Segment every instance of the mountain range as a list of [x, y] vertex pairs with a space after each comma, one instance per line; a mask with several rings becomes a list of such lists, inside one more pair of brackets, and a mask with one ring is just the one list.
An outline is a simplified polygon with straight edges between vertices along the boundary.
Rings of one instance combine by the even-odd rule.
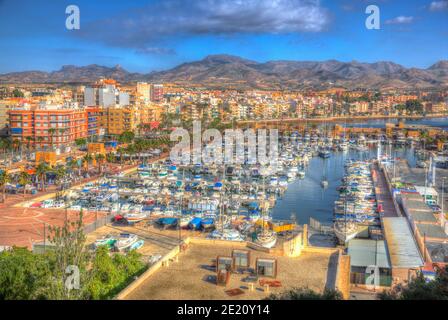
[[80, 67], [71, 65], [63, 66], [60, 70], [51, 72], [31, 71], [0, 74], [0, 83], [90, 83], [101, 77], [113, 78], [123, 83], [129, 83], [138, 81], [161, 82], [168, 82], [191, 85], [197, 85], [213, 88], [233, 88], [244, 89], [248, 88], [269, 89], [322, 89], [334, 87], [341, 87], [349, 89], [361, 88], [382, 89], [404, 89], [441, 87], [448, 86], [448, 60], [438, 62], [426, 69], [410, 68], [391, 62], [384, 61], [372, 63], [353, 62], [343, 62], [334, 60], [322, 61], [271, 61], [263, 63], [228, 55], [210, 55], [202, 60], [182, 64], [169, 70], [145, 74], [128, 72], [120, 66], [108, 67], [97, 65], [91, 65]]

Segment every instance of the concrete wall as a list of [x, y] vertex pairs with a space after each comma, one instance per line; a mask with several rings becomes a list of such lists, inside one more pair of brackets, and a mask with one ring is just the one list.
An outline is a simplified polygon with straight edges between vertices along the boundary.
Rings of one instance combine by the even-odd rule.
[[350, 263], [350, 255], [342, 255], [340, 251], [338, 258], [338, 261], [336, 279], [335, 289], [341, 292], [344, 300], [348, 300], [350, 296], [350, 268], [351, 270]]

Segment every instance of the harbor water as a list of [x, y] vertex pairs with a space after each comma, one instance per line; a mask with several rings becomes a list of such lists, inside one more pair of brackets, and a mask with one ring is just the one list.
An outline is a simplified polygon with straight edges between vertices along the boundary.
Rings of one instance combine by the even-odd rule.
[[[340, 186], [345, 173], [344, 165], [347, 159], [362, 160], [375, 159], [377, 156], [377, 146], [371, 146], [368, 152], [361, 152], [351, 149], [346, 152], [333, 152], [330, 158], [324, 160], [319, 157], [314, 157], [310, 162], [306, 170], [306, 177], [302, 180], [298, 179], [289, 184], [287, 191], [283, 194], [282, 198], [277, 201], [272, 213], [274, 219], [290, 219], [293, 215], [299, 224], [309, 223], [310, 217], [328, 225], [332, 223], [334, 202], [338, 199], [339, 193], [336, 189]], [[415, 166], [416, 160], [413, 147], [402, 147], [396, 148], [392, 147], [392, 151], [396, 158], [406, 159], [411, 166]], [[324, 175], [327, 179], [329, 184], [327, 188], [323, 190], [321, 182]], [[383, 146], [383, 154], [391, 152], [390, 147]]]

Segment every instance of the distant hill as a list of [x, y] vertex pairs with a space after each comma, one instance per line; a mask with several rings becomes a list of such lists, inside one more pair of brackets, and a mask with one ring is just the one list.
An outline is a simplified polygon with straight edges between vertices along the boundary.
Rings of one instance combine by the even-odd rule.
[[319, 62], [313, 61], [272, 61], [261, 63], [229, 55], [211, 55], [199, 61], [185, 63], [169, 70], [147, 74], [131, 73], [119, 66], [111, 68], [94, 64], [82, 67], [72, 66], [64, 66], [58, 71], [51, 72], [33, 71], [9, 73], [0, 75], [0, 83], [87, 83], [92, 82], [101, 77], [113, 78], [121, 82], [149, 81], [154, 82], [171, 82], [183, 84], [199, 84], [209, 87], [261, 88], [272, 89], [301, 89], [308, 88], [321, 89], [335, 87], [344, 87], [348, 89], [359, 88], [400, 88], [404, 89], [448, 86], [448, 61], [439, 61], [427, 69], [407, 68], [396, 63], [384, 61], [372, 63], [353, 62], [343, 62], [332, 60]]

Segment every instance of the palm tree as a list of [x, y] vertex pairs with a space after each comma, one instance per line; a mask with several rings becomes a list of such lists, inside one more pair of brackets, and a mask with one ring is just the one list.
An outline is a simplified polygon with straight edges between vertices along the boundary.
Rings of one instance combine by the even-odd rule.
[[11, 176], [5, 171], [1, 171], [0, 174], [0, 185], [2, 188], [2, 202], [5, 202], [6, 196], [6, 186], [11, 180]]
[[18, 183], [23, 186], [24, 190], [23, 191], [23, 197], [25, 197], [26, 191], [26, 186], [30, 184], [31, 182], [31, 178], [29, 174], [25, 171], [22, 171], [19, 176]]
[[111, 152], [110, 152], [106, 154], [106, 161], [109, 163], [113, 163], [115, 159], [115, 155]]
[[50, 170], [50, 168], [48, 164], [44, 162], [42, 162], [37, 166], [36, 170], [36, 174], [41, 185], [42, 191], [45, 191], [46, 182], [46, 178], [47, 174]]
[[27, 136], [26, 138], [25, 136], [27, 149], [27, 153], [29, 156], [31, 149], [31, 144], [34, 139], [32, 136]]
[[88, 170], [89, 172], [89, 166], [91, 162], [93, 159], [92, 155], [91, 154], [87, 154], [83, 157], [83, 161], [86, 165], [87, 172]]
[[39, 136], [38, 138], [37, 136], [37, 141], [39, 145], [40, 150], [42, 150], [42, 144], [44, 140], [45, 139], [41, 136]]
[[102, 172], [102, 166], [104, 159], [105, 161], [106, 156], [100, 153], [99, 153], [95, 155], [95, 159], [98, 165], [98, 171], [100, 175]]
[[7, 138], [4, 138], [0, 140], [0, 149], [2, 149], [4, 156], [4, 160], [6, 163], [7, 157], [7, 151], [11, 149], [12, 147], [11, 140]]
[[12, 143], [12, 147], [14, 151], [19, 152], [20, 150], [20, 154], [22, 158], [22, 142], [19, 140], [18, 139], [14, 139]]

